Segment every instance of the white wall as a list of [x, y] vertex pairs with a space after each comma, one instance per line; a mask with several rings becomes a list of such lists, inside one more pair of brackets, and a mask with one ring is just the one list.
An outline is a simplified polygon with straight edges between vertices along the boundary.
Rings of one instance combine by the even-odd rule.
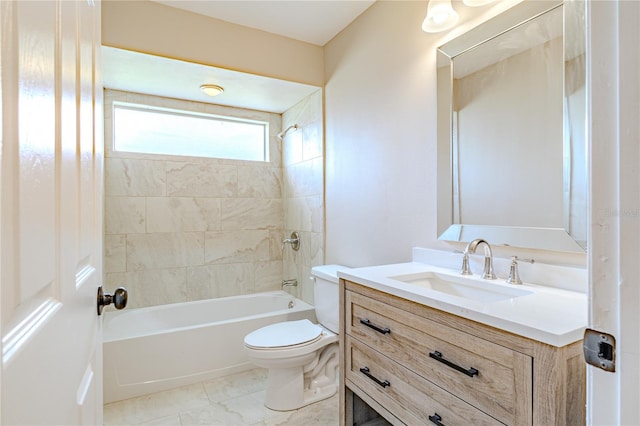
[[[436, 83], [435, 48], [448, 40], [509, 6], [515, 2], [499, 2], [494, 7], [470, 8], [454, 1], [462, 22], [450, 33], [428, 34], [420, 30], [426, 9], [426, 2], [396, 1], [375, 3], [353, 23], [325, 46], [326, 197], [326, 262], [358, 266], [407, 261], [411, 259], [411, 247], [418, 246], [450, 250], [463, 248], [461, 244], [451, 245], [437, 240], [436, 223]], [[522, 255], [556, 263], [584, 265], [586, 256], [582, 254], [562, 254], [540, 251], [535, 252], [498, 247], [494, 252], [497, 256]]]
[[377, 2], [355, 22], [325, 46], [326, 176], [326, 262], [356, 266], [387, 263], [410, 260], [412, 246], [424, 246], [435, 223], [435, 193], [429, 188], [435, 188], [436, 169], [431, 159], [435, 158], [435, 135], [435, 103], [429, 100], [435, 95], [434, 55], [436, 44], [434, 38], [425, 35], [420, 28], [425, 6], [422, 2]]

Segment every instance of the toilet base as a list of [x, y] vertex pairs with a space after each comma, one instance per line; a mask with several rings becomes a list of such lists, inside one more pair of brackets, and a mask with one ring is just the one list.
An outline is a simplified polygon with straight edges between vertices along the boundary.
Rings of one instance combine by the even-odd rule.
[[337, 393], [338, 343], [332, 343], [323, 349], [320, 355], [307, 364], [298, 367], [284, 368], [269, 368], [265, 401], [264, 405], [270, 409], [278, 411], [287, 411], [294, 410], [330, 397]]
[[[301, 394], [300, 390], [302, 385], [298, 380], [294, 380], [287, 386], [282, 386], [280, 381], [277, 386], [271, 386], [267, 385], [266, 395], [264, 405], [271, 410], [280, 411], [289, 411], [298, 409], [308, 405], [328, 398], [336, 394], [338, 387], [337, 383], [313, 389], [305, 389]], [[294, 386], [292, 385], [300, 383], [300, 386]]]

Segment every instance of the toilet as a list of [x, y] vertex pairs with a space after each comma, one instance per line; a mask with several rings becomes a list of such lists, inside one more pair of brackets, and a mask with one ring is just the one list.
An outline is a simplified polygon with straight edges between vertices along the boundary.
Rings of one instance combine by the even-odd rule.
[[337, 271], [350, 269], [339, 265], [324, 265], [312, 268], [312, 278], [314, 282], [314, 297], [315, 311], [319, 324], [315, 324], [307, 319], [277, 323], [263, 327], [246, 335], [244, 340], [246, 353], [251, 361], [258, 366], [268, 369], [266, 396], [264, 405], [270, 409], [281, 411], [293, 410], [333, 396], [337, 390], [336, 374], [339, 363], [338, 338], [339, 314], [339, 291]]

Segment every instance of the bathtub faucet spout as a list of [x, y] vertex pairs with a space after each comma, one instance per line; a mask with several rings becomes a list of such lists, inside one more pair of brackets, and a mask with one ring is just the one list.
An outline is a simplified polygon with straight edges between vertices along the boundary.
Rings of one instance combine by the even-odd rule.
[[293, 278], [295, 279], [291, 279], [283, 280], [282, 285], [283, 289], [285, 287], [290, 287], [299, 285], [298, 284], [297, 279]]

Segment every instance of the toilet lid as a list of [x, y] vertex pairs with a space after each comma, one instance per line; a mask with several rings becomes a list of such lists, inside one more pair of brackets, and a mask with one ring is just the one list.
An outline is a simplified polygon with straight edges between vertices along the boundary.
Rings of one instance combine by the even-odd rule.
[[322, 332], [322, 328], [306, 319], [301, 320], [277, 323], [263, 327], [248, 334], [244, 340], [247, 345], [254, 347], [271, 348], [291, 346], [305, 343], [318, 338]]

